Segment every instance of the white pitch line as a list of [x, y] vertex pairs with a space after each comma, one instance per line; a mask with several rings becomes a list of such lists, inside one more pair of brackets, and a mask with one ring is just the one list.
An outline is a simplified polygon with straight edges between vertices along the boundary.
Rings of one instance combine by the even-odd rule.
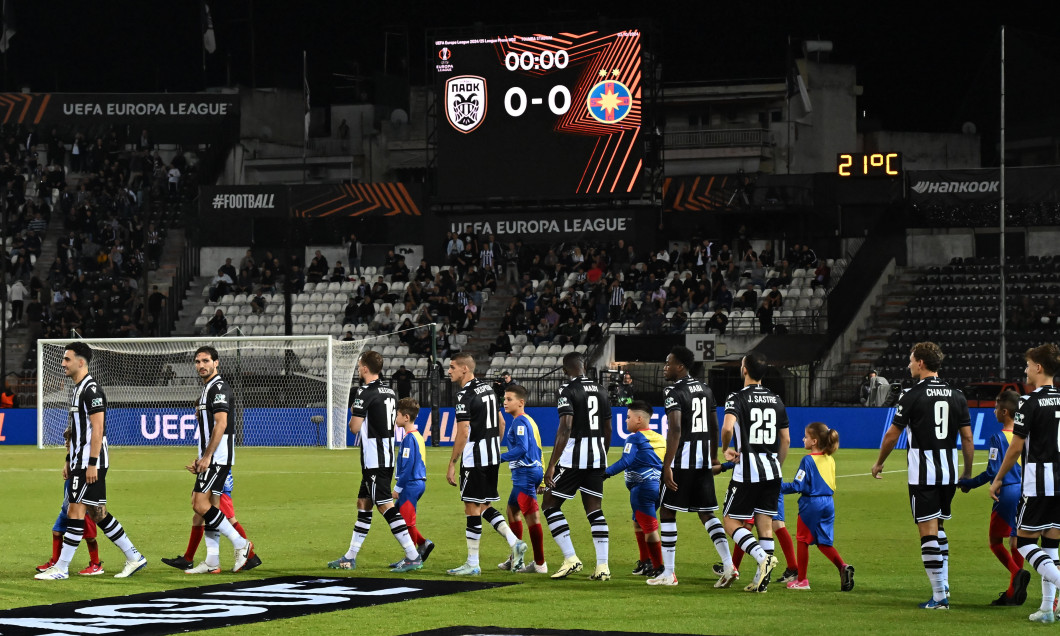
[[[837, 478], [851, 477], [864, 476], [870, 476], [873, 474], [870, 472], [866, 473], [862, 473], [843, 475], [837, 475]], [[906, 468], [899, 470], [882, 471], [881, 474], [902, 473], [907, 472]], [[978, 462], [973, 464], [973, 466], [983, 465], [989, 462]]]

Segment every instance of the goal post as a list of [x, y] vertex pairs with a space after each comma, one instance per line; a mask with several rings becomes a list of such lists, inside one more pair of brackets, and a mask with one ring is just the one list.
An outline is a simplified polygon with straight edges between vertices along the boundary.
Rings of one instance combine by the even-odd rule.
[[[349, 395], [356, 381], [358, 358], [364, 350], [383, 350], [392, 336], [384, 335], [341, 342], [325, 336], [243, 336], [107, 339], [79, 339], [94, 349], [88, 372], [100, 383], [108, 400], [107, 434], [110, 445], [192, 445], [196, 443], [195, 405], [203, 387], [193, 367], [194, 353], [201, 346], [213, 346], [219, 353], [219, 373], [233, 388], [235, 399], [232, 421], [237, 446], [323, 446], [334, 449], [345, 448]], [[63, 446], [63, 432], [68, 424], [71, 383], [60, 366], [66, 346], [75, 339], [43, 339], [38, 341], [37, 371], [38, 383], [37, 439], [39, 448]]]

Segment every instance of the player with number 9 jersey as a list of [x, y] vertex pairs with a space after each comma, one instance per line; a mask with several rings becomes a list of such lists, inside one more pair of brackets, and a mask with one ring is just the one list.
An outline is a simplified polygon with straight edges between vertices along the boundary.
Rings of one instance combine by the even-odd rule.
[[908, 430], [908, 484], [915, 486], [956, 486], [959, 476], [958, 461], [961, 440], [960, 429], [971, 424], [966, 398], [960, 391], [955, 390], [936, 376], [922, 379], [900, 397], [892, 423], [896, 428]]

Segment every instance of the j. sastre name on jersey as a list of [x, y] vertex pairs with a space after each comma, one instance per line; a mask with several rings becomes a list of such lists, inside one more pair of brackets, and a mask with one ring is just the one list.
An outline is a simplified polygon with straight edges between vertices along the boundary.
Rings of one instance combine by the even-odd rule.
[[507, 583], [492, 583], [351, 578], [312, 578], [290, 576], [199, 587], [0, 611], [0, 631], [4, 636], [58, 634], [109, 634], [164, 635], [301, 616], [305, 615], [511, 585]]

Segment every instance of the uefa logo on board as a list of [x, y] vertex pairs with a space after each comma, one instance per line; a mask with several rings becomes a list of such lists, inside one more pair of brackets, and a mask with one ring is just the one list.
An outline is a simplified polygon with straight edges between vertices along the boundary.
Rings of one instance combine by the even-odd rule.
[[605, 80], [594, 85], [588, 94], [587, 107], [590, 115], [599, 122], [607, 124], [613, 124], [622, 121], [632, 109], [633, 99], [630, 89], [620, 81], [614, 80]]
[[442, 47], [438, 52], [438, 58], [443, 62], [447, 62], [452, 56], [452, 51], [447, 47]]
[[448, 121], [458, 132], [469, 133], [481, 125], [486, 115], [487, 105], [486, 80], [478, 76], [465, 75], [453, 77], [447, 80], [445, 86], [445, 110]]

